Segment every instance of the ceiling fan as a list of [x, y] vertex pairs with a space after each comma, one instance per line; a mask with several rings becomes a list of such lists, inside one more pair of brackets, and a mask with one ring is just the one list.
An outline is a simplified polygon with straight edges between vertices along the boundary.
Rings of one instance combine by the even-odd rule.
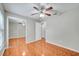
[[54, 7], [50, 6], [47, 8], [46, 9], [44, 5], [40, 5], [40, 7], [38, 7], [34, 6], [33, 8], [37, 11], [39, 12], [35, 13], [34, 13], [30, 15], [42, 14], [49, 16], [53, 15], [49, 12], [53, 10], [53, 8]]

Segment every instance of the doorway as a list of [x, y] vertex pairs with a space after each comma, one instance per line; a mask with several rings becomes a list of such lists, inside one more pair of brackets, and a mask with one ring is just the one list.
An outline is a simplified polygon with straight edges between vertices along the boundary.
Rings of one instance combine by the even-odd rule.
[[9, 34], [8, 36], [9, 40], [8, 41], [9, 45], [8, 43], [9, 47], [9, 48], [13, 48], [19, 46], [21, 44], [23, 43], [21, 42], [25, 42], [26, 32], [26, 27], [24, 23], [22, 22], [18, 22], [18, 19], [17, 21], [12, 19], [8, 19], [10, 20], [7, 22], [9, 22], [8, 27], [8, 33], [9, 31], [8, 35]]

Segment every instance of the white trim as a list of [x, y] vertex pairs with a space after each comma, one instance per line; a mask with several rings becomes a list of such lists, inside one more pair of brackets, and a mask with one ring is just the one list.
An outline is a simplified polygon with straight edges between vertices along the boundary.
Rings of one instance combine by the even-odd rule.
[[4, 48], [1, 54], [2, 57], [4, 53], [6, 48]]
[[25, 42], [28, 44], [34, 42], [41, 40], [41, 38], [37, 39], [39, 40], [34, 40], [29, 42]]
[[[3, 10], [3, 6], [4, 5], [0, 4], [0, 9], [3, 16], [4, 21], [3, 19], [4, 23], [5, 24], [5, 19], [6, 21], [5, 17], [4, 8]], [[0, 55], [2, 56], [6, 48], [5, 46], [5, 42], [4, 41], [2, 49], [0, 53], [2, 53]], [[5, 32], [5, 28], [3, 30], [4, 39], [6, 42], [5, 38], [6, 39], [4, 34], [7, 34]], [[5, 26], [4, 24], [4, 28]]]
[[53, 43], [46, 41], [47, 42], [51, 44], [53, 44], [60, 47], [73, 51], [79, 53], [79, 51], [68, 47], [66, 47], [60, 44], [54, 43]]
[[[9, 22], [11, 18], [12, 20], [12, 17], [11, 16], [7, 16], [7, 31], [6, 29], [7, 33], [7, 48], [10, 48], [8, 47], [9, 45]], [[19, 18], [20, 19], [25, 20], [26, 28], [26, 39], [27, 39], [27, 20], [29, 19], [25, 19]], [[17, 20], [17, 18], [15, 17], [13, 18]], [[27, 41], [27, 40], [26, 40], [26, 41]]]
[[[62, 45], [55, 43], [51, 43], [45, 40], [47, 43], [53, 44], [60, 47], [73, 51], [78, 53], [79, 51], [68, 47], [66, 47]], [[40, 39], [29, 42], [26, 43], [28, 44], [34, 42], [35, 42], [41, 39], [40, 37]]]
[[27, 28], [28, 24], [26, 19], [26, 25], [25, 23], [26, 27], [26, 31], [24, 32], [26, 32], [25, 36], [25, 40], [27, 43], [27, 38], [28, 38], [27, 34], [28, 30]]
[[9, 44], [8, 40], [9, 42], [9, 18], [7, 16], [6, 28], [6, 33], [7, 31], [6, 35], [7, 43], [7, 47], [5, 48], [8, 48]]

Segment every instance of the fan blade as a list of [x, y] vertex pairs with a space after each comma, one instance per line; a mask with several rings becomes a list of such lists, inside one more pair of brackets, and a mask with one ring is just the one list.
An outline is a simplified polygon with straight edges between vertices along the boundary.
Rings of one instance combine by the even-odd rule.
[[50, 7], [45, 10], [47, 11], [53, 9], [53, 7]]
[[32, 7], [35, 9], [38, 11], [40, 10], [36, 7]]
[[45, 13], [45, 15], [50, 16], [51, 16], [51, 14]]
[[30, 14], [32, 15], [39, 14], [37, 13], [32, 13], [34, 14]]

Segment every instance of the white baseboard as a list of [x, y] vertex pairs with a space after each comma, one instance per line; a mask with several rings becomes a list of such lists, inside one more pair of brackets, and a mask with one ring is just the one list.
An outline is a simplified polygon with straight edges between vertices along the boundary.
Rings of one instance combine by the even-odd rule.
[[66, 47], [60, 44], [54, 43], [53, 43], [46, 41], [47, 42], [51, 44], [53, 44], [60, 47], [67, 49], [72, 51], [77, 52], [79, 53], [79, 51], [68, 47]]
[[1, 56], [3, 56], [4, 52], [6, 48], [4, 48], [0, 55]]

